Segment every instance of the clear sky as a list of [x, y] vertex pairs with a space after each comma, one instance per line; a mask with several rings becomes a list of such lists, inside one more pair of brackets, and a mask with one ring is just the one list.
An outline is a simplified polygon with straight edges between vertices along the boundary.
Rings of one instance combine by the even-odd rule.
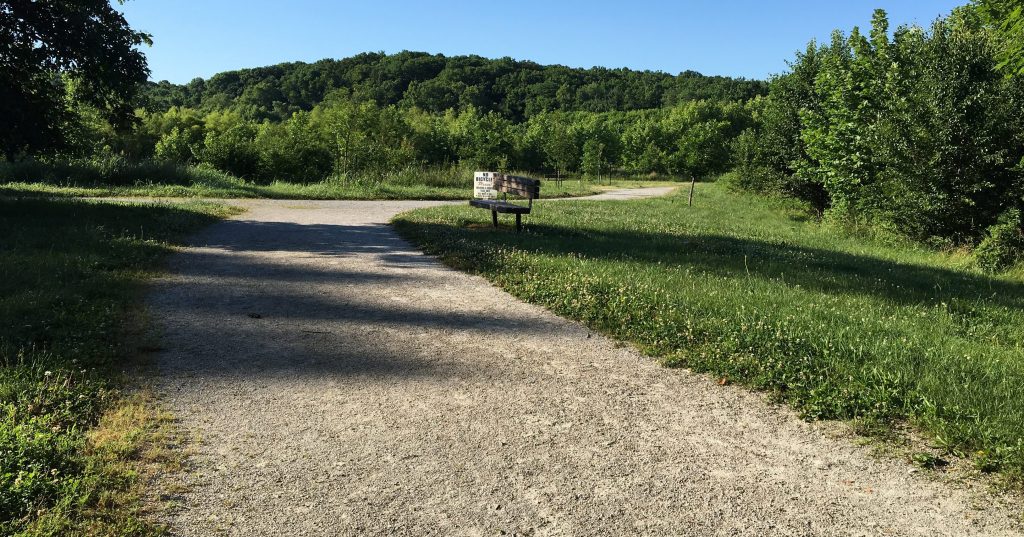
[[341, 58], [368, 51], [396, 52], [410, 50], [452, 55], [473, 54], [494, 58], [508, 56], [542, 63], [584, 67], [598, 66], [659, 70], [674, 74], [691, 69], [707, 74], [762, 78], [785, 70], [786, 62], [811, 39], [826, 40], [834, 28], [848, 30], [855, 25], [866, 27], [875, 8], [887, 9], [893, 27], [905, 23], [927, 24], [968, 0], [708, 0], [560, 1], [550, 0], [476, 1], [216, 0], [131, 0], [121, 7], [132, 27], [153, 34], [154, 46], [145, 48], [154, 79], [183, 83], [197, 77], [208, 77], [220, 71], [292, 61], [314, 61], [324, 58]]

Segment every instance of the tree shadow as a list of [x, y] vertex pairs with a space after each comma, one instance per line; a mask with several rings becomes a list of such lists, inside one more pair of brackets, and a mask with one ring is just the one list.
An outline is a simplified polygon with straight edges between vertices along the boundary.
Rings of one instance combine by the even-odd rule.
[[219, 224], [212, 232], [197, 237], [196, 245], [235, 252], [290, 252], [317, 255], [346, 256], [367, 253], [384, 253], [393, 254], [402, 251], [415, 252], [414, 248], [394, 233], [389, 226], [382, 224], [354, 225], [326, 224], [302, 224], [286, 222], [259, 221], [243, 219], [232, 219]]
[[437, 340], [441, 335], [454, 333], [468, 341], [481, 343], [506, 334], [541, 334], [551, 330], [548, 322], [524, 319], [517, 310], [490, 308], [488, 298], [467, 301], [465, 295], [474, 291], [452, 283], [453, 278], [465, 278], [410, 245], [385, 224], [347, 225], [231, 220], [218, 223], [192, 239], [193, 247], [178, 254], [169, 262], [170, 276], [152, 283], [149, 304], [167, 336], [160, 362], [166, 375], [217, 377], [292, 375], [343, 376], [401, 376], [476, 375], [480, 372], [444, 359]]
[[654, 233], [631, 230], [581, 230], [543, 224], [532, 224], [522, 236], [488, 229], [458, 228], [436, 224], [404, 223], [416, 234], [429, 237], [457, 234], [538, 254], [553, 255], [575, 255], [587, 258], [620, 260], [691, 268], [727, 278], [752, 278], [782, 282], [824, 293], [871, 297], [902, 305], [932, 304], [948, 300], [986, 302], [1010, 308], [1024, 308], [1024, 284], [990, 277], [980, 274], [895, 261], [873, 256], [795, 245], [784, 242], [721, 235]]

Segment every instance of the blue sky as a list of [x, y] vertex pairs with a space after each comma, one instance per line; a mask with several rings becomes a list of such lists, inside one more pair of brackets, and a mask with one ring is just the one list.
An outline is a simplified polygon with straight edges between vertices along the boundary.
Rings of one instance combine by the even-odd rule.
[[131, 0], [121, 7], [132, 27], [154, 34], [154, 46], [145, 48], [154, 79], [181, 83], [225, 70], [266, 65], [288, 61], [315, 61], [325, 57], [341, 58], [361, 52], [415, 50], [449, 55], [472, 54], [495, 58], [504, 56], [576, 67], [604, 66], [659, 70], [675, 74], [690, 69], [704, 73], [759, 78], [784, 71], [786, 62], [812, 38], [827, 39], [834, 28], [847, 30], [856, 25], [867, 26], [874, 8], [886, 9], [894, 26], [905, 23], [927, 24], [968, 0], [705, 0], [612, 2], [603, 0], [581, 1], [390, 1], [358, 2], [319, 0]]

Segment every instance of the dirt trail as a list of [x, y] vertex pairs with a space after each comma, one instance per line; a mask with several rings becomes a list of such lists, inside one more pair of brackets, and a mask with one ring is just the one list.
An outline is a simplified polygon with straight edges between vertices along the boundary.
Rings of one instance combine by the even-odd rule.
[[178, 535], [500, 535], [1018, 535], [1010, 509], [989, 505], [989, 496], [936, 483], [896, 460], [877, 460], [849, 440], [829, 433], [843, 427], [809, 423], [741, 388], [719, 386], [702, 376], [662, 368], [634, 352], [537, 307], [519, 302], [482, 279], [451, 270], [411, 248], [385, 224], [395, 213], [435, 202], [249, 201], [247, 213], [209, 228], [170, 261], [170, 274], [156, 283], [149, 302], [163, 333], [163, 351], [158, 354], [159, 389], [185, 428], [201, 437], [187, 475], [169, 477], [187, 484], [168, 520]]

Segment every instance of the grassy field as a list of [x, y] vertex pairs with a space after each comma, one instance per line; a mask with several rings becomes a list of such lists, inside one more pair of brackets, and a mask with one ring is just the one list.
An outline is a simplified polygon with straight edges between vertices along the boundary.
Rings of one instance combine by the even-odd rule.
[[136, 206], [87, 200], [0, 200], [0, 414], [0, 535], [134, 535], [158, 532], [140, 513], [139, 496], [146, 467], [174, 462], [160, 436], [167, 420], [143, 392], [125, 392], [122, 376], [125, 365], [138, 351], [145, 325], [137, 308], [141, 284], [177, 240], [226, 214], [226, 207], [202, 203]]
[[[376, 179], [358, 178], [340, 178], [308, 183], [298, 183], [278, 181], [267, 184], [254, 183], [208, 167], [146, 161], [137, 163], [115, 160], [111, 162], [72, 162], [45, 164], [33, 161], [14, 163], [0, 163], [0, 195], [54, 197], [68, 196], [87, 197], [249, 198], [382, 200], [403, 199], [459, 200], [470, 198], [472, 191], [472, 170], [454, 167], [432, 168], [411, 168], [395, 171]], [[670, 183], [623, 179], [603, 180], [599, 183], [574, 179], [557, 185], [552, 181], [545, 181], [542, 190], [543, 197], [572, 197], [594, 194], [608, 189], [658, 185]]]
[[[188, 185], [160, 184], [138, 184], [130, 186], [59, 186], [43, 183], [25, 183], [21, 182], [0, 184], [0, 195], [37, 196], [108, 197], [223, 198], [256, 198], [322, 200], [467, 200], [473, 195], [469, 178], [466, 186], [455, 187], [408, 184], [374, 183], [336, 183], [328, 182], [305, 184], [278, 182], [265, 185], [257, 185], [234, 179], [217, 184], [199, 183]], [[611, 189], [669, 185], [665, 182], [626, 180], [597, 183], [575, 180], [565, 180], [561, 186], [557, 186], [552, 182], [543, 184], [542, 193], [543, 197], [575, 197], [595, 194]]]
[[719, 184], [700, 184], [693, 208], [687, 207], [685, 193], [658, 199], [623, 202], [566, 201], [541, 203], [522, 234], [489, 228], [487, 212], [460, 206], [426, 209], [400, 215], [393, 222], [401, 234], [456, 268], [483, 275], [511, 293], [637, 346], [671, 366], [685, 366], [776, 393], [810, 419], [852, 419], [886, 429], [908, 421], [922, 430], [935, 446], [971, 458], [978, 467], [1019, 481], [1024, 470], [1024, 279], [1019, 272], [993, 278], [980, 273], [965, 254], [937, 252], [911, 245], [852, 237], [816, 223], [797, 207], [759, 197], [733, 193]]

